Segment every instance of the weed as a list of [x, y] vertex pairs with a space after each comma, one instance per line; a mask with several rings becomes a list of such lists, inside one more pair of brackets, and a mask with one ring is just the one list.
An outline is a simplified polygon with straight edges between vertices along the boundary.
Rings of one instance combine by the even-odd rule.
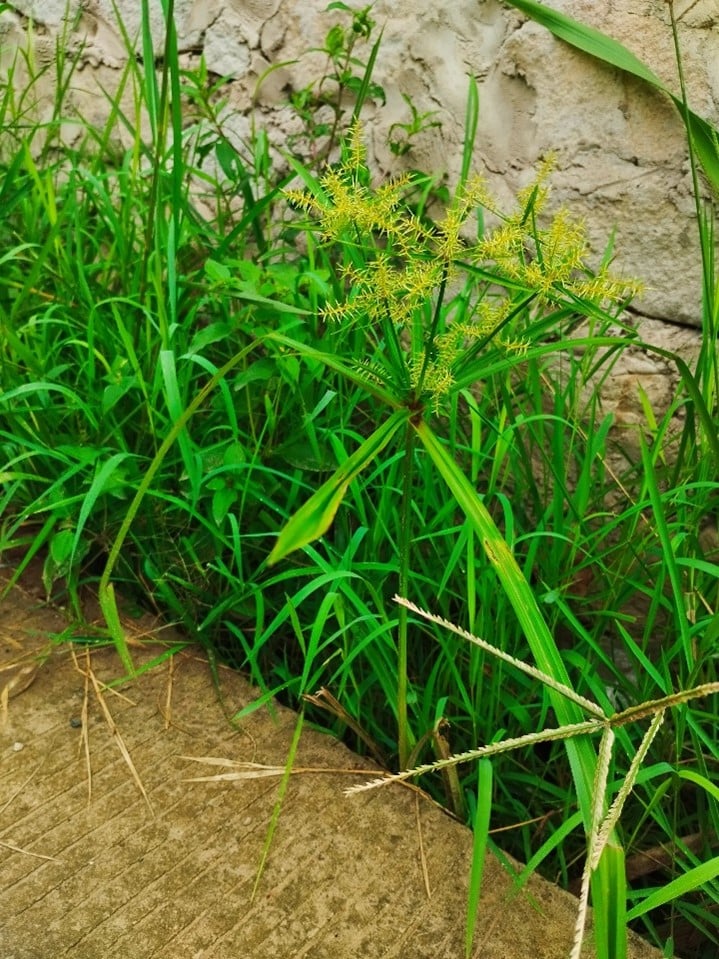
[[[608, 716], [602, 708], [551, 677], [503, 652], [485, 641], [413, 605], [400, 597], [395, 597], [398, 603], [423, 618], [447, 628], [494, 656], [508, 663], [573, 702], [592, 717], [588, 720], [493, 743], [347, 789], [347, 796], [393, 782], [399, 782], [436, 770], [446, 770], [462, 763], [480, 760], [506, 752], [547, 742], [602, 733], [593, 791], [592, 812], [585, 866], [583, 871], [574, 941], [569, 959], [579, 959], [582, 949], [588, 906], [590, 879], [597, 868], [659, 729], [663, 722], [667, 709], [718, 693], [719, 683], [709, 683], [655, 700], [633, 706]], [[605, 804], [616, 729], [647, 718], [651, 720], [608, 811]], [[665, 888], [661, 896], [654, 894], [653, 901], [669, 901], [673, 896], [685, 894], [719, 875], [719, 856], [684, 874], [669, 893]], [[699, 777], [703, 787], [711, 794], [717, 791], [705, 777]], [[633, 914], [640, 915], [652, 908], [645, 901]], [[467, 955], [471, 954], [472, 938], [468, 942]]]
[[357, 57], [357, 46], [371, 39], [376, 23], [371, 16], [373, 4], [355, 10], [346, 4], [337, 0], [327, 5], [326, 12], [337, 11], [350, 16], [349, 24], [335, 23], [327, 33], [322, 47], [307, 51], [325, 55], [325, 67], [320, 77], [300, 89], [290, 92], [289, 102], [302, 124], [302, 133], [290, 135], [287, 145], [300, 156], [311, 157], [315, 165], [321, 165], [334, 151], [341, 131], [347, 128], [346, 114], [348, 107], [352, 102], [352, 116], [356, 119], [367, 98], [384, 105], [386, 98], [383, 88], [372, 80], [372, 74], [382, 35], [374, 42], [366, 62]]
[[408, 123], [396, 122], [391, 125], [388, 132], [390, 150], [396, 156], [404, 156], [411, 150], [414, 138], [426, 130], [434, 128], [441, 128], [441, 122], [430, 118], [437, 116], [438, 111], [419, 112], [412, 100], [407, 94], [401, 94], [411, 113], [411, 119]]
[[[263, 692], [249, 710], [280, 694], [293, 703], [323, 686], [334, 731], [403, 767], [422, 762], [428, 748], [452, 754], [546, 725], [551, 711], [560, 727], [585, 721], [578, 703], [543, 685], [545, 675], [600, 707], [604, 716], [716, 681], [717, 567], [710, 536], [718, 492], [716, 320], [709, 217], [704, 219], [705, 345], [696, 370], [674, 358], [683, 386], [666, 417], [648, 416], [641, 459], [617, 476], [607, 467], [611, 420], [603, 414], [597, 386], [635, 333], [619, 321], [626, 291], [604, 263], [592, 274], [580, 232], [567, 215], [545, 216], [548, 167], [505, 214], [471, 173], [478, 114], [478, 89], [470, 85], [460, 184], [437, 220], [428, 215], [429, 173], [373, 187], [356, 119], [367, 98], [381, 97], [371, 78], [380, 40], [361, 58], [359, 43], [371, 40], [371, 8], [326, 38], [327, 76], [305, 99], [307, 160], [287, 159], [297, 183], [291, 214], [282, 191], [289, 184], [262, 129], [238, 147], [224, 125], [220, 86], [209, 95], [206, 70], [180, 70], [169, 2], [163, 3], [168, 25], [158, 73], [145, 3], [142, 58], [130, 57], [99, 129], [70, 114], [65, 98], [76, 62], [58, 49], [58, 92], [46, 115], [34, 111], [43, 72], [20, 56], [0, 99], [3, 128], [0, 414], [2, 548], [23, 548], [18, 575], [34, 555], [44, 555], [47, 592], [66, 589], [78, 610], [81, 586], [98, 582], [109, 630], [128, 671], [134, 666], [115, 615], [114, 588], [130, 591], [184, 625], [188, 635], [247, 671]], [[593, 791], [597, 756], [589, 736], [577, 737], [522, 754], [502, 753], [436, 785], [479, 828], [504, 827], [503, 846], [529, 864], [568, 885], [585, 844], [572, 833], [581, 820], [592, 837], [598, 813]], [[679, 849], [667, 887], [672, 897], [707, 855], [719, 823], [711, 779], [719, 756], [710, 723], [695, 701], [658, 731], [616, 827], [630, 855], [661, 845]], [[607, 955], [621, 955], [626, 924], [622, 850], [612, 838], [598, 864], [593, 889], [598, 943]], [[661, 943], [678, 913], [705, 930], [718, 897], [714, 878], [668, 907], [659, 886], [628, 890], [629, 911]], [[433, 634], [389, 602], [397, 590], [522, 661], [533, 658], [543, 676], [528, 674], [441, 629]], [[640, 744], [634, 725], [619, 726], [607, 793], [615, 796]], [[343, 141], [341, 164], [322, 168], [320, 161]], [[677, 443], [670, 434], [675, 413], [686, 423]], [[699, 832], [702, 848], [682, 841]]]
[[[604, 271], [592, 276], [585, 263], [586, 246], [581, 228], [560, 211], [545, 228], [540, 226], [548, 164], [519, 198], [515, 213], [500, 215], [480, 178], [463, 181], [443, 219], [431, 231], [401, 208], [403, 179], [373, 190], [369, 183], [359, 126], [352, 127], [339, 169], [329, 169], [318, 182], [295, 164], [309, 191], [288, 191], [290, 201], [316, 218], [323, 241], [338, 244], [338, 272], [346, 287], [342, 299], [324, 308], [328, 325], [363, 332], [363, 363], [353, 365], [333, 354], [323, 355], [288, 337], [269, 337], [337, 372], [392, 411], [285, 525], [268, 560], [273, 564], [327, 532], [352, 481], [386, 455], [397, 441], [402, 472], [397, 549], [399, 590], [404, 593], [410, 585], [415, 537], [413, 495], [417, 440], [433, 468], [449, 487], [473, 537], [492, 568], [539, 664], [563, 687], [569, 682], [562, 659], [519, 564], [479, 494], [430, 425], [430, 413], [438, 415], [459, 392], [502, 373], [508, 383], [519, 364], [570, 348], [562, 336], [581, 313], [607, 326], [617, 319], [603, 308], [606, 303], [623, 305], [632, 286]], [[416, 738], [409, 722], [409, 630], [405, 606], [398, 617], [396, 709], [400, 768], [405, 768]], [[569, 740], [567, 748], [585, 824], [592, 827], [596, 757], [592, 748]], [[499, 226], [468, 247], [461, 236], [471, 212], [480, 204], [501, 218]], [[616, 884], [621, 855], [603, 858], [599, 882]], [[576, 719], [562, 698], [550, 693], [553, 708], [564, 724]], [[618, 339], [595, 334], [587, 345], [618, 345]], [[605, 936], [621, 936], [621, 919]], [[463, 288], [457, 278], [463, 270], [467, 278]], [[449, 283], [459, 292], [448, 296]]]

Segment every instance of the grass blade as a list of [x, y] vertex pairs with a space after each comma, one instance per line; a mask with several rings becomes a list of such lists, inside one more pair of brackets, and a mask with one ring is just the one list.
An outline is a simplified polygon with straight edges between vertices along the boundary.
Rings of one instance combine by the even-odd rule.
[[669, 96], [679, 111], [687, 127], [687, 131], [705, 172], [715, 191], [719, 192], [719, 155], [716, 130], [698, 115], [684, 106], [682, 99], [670, 91], [650, 68], [620, 43], [597, 30], [581, 23], [549, 7], [540, 5], [532, 0], [506, 0], [512, 5], [552, 32], [557, 38], [609, 65], [615, 67], [648, 83], [657, 90]]
[[265, 839], [262, 852], [249, 902], [254, 902], [267, 860], [273, 839], [279, 820], [284, 799], [286, 794], [302, 732], [304, 715], [301, 711], [297, 717], [293, 737], [288, 752], [283, 775], [278, 788], [277, 799], [275, 803]]
[[[533, 594], [517, 562], [476, 491], [425, 422], [420, 422], [415, 428], [432, 460], [475, 530], [487, 556], [518, 618], [539, 668], [564, 685], [570, 685], [567, 672], [555, 642], [540, 612]], [[588, 737], [569, 738], [565, 744], [587, 835], [592, 832], [593, 789], [597, 760], [596, 750]], [[622, 959], [626, 946], [618, 948], [617, 943], [626, 942], [626, 924], [616, 925], [608, 913], [609, 905], [598, 895], [593, 895], [595, 907], [606, 911], [604, 934], [596, 936], [599, 959]], [[603, 856], [592, 879], [592, 890], [615, 890], [623, 888], [624, 878], [623, 851], [617, 846], [612, 856]], [[566, 700], [559, 692], [549, 689], [547, 694], [562, 727], [575, 725], [582, 720], [580, 706]], [[613, 911], [617, 922], [623, 908]]]
[[487, 845], [492, 802], [492, 766], [490, 760], [479, 760], [478, 767], [477, 806], [473, 828], [473, 846], [467, 905], [467, 914], [465, 936], [465, 959], [471, 956], [478, 912], [485, 856]]
[[358, 448], [291, 518], [281, 532], [268, 559], [268, 564], [271, 565], [323, 535], [330, 526], [352, 480], [379, 455], [408, 418], [409, 412], [405, 410], [398, 410], [368, 438]]
[[662, 547], [663, 562], [670, 582], [674, 600], [673, 606], [675, 613], [674, 622], [679, 632], [686, 663], [689, 670], [693, 667], [693, 654], [689, 623], [685, 611], [685, 600], [682, 588], [682, 577], [676, 562], [675, 549], [672, 536], [668, 527], [661, 495], [658, 485], [655, 464], [646, 441], [642, 435], [641, 439], [641, 453], [645, 480], [654, 516], [654, 520]]
[[126, 512], [119, 530], [110, 548], [108, 559], [98, 585], [98, 594], [101, 608], [117, 651], [129, 676], [136, 674], [126, 639], [121, 626], [113, 587], [110, 580], [120, 555], [121, 550], [143, 500], [148, 491], [157, 472], [168, 453], [182, 432], [186, 424], [226, 375], [246, 357], [258, 344], [257, 340], [253, 342], [233, 356], [208, 382], [195, 396], [172, 426], [147, 469]]
[[631, 921], [660, 906], [664, 905], [680, 896], [685, 895], [711, 882], [719, 876], [719, 856], [718, 856], [689, 870], [655, 891], [644, 899], [627, 913], [627, 920]]

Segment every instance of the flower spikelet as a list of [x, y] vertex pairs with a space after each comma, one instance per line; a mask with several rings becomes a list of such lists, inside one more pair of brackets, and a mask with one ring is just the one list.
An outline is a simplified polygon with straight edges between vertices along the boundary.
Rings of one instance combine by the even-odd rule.
[[596, 304], [607, 302], [619, 303], [640, 291], [640, 286], [614, 277], [604, 268], [595, 276], [586, 266], [589, 250], [584, 222], [571, 217], [565, 208], [559, 209], [544, 228], [540, 224], [540, 216], [549, 196], [549, 188], [545, 182], [554, 165], [554, 157], [550, 155], [543, 162], [533, 182], [519, 192], [516, 210], [494, 230], [480, 240], [470, 253], [475, 262], [495, 265], [500, 275], [528, 290], [538, 293], [538, 306], [554, 302], [566, 302], [566, 297], [588, 300]]
[[479, 304], [473, 325], [475, 338], [480, 339], [490, 338], [506, 321], [511, 307], [510, 300], [503, 298], [490, 301], [484, 300]]
[[476, 176], [469, 180], [457, 194], [447, 210], [444, 217], [438, 224], [438, 239], [435, 245], [435, 254], [449, 265], [463, 253], [465, 246], [461, 238], [461, 231], [470, 215], [477, 207], [485, 205], [491, 201], [483, 178]]
[[422, 377], [421, 388], [431, 397], [435, 413], [439, 410], [443, 398], [450, 390], [454, 383], [454, 378], [451, 366], [452, 353], [445, 350], [438, 350], [434, 359], [427, 360], [425, 351], [420, 352], [417, 356], [411, 359], [409, 364], [410, 382], [414, 388], [420, 387], [420, 377]]
[[479, 262], [493, 261], [504, 268], [510, 276], [518, 272], [517, 261], [521, 261], [523, 257], [525, 234], [521, 228], [516, 222], [508, 221], [487, 235], [478, 243], [473, 252], [473, 258]]
[[499, 337], [497, 343], [506, 352], [524, 356], [528, 351], [530, 344], [526, 338], [512, 339], [506, 339], [502, 337]]
[[531, 214], [535, 216], [541, 213], [545, 206], [550, 192], [547, 181], [556, 165], [556, 155], [552, 150], [542, 161], [532, 182], [518, 192], [517, 197], [517, 211], [514, 218], [518, 217], [523, 221], [527, 220]]
[[356, 180], [366, 165], [366, 151], [362, 137], [362, 131], [360, 122], [356, 120], [351, 124], [345, 144], [345, 155], [343, 165], [352, 176]]

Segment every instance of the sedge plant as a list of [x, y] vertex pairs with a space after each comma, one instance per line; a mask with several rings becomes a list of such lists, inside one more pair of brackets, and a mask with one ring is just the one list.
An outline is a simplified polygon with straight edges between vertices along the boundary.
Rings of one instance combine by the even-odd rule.
[[[465, 175], [443, 219], [429, 228], [403, 205], [405, 179], [372, 188], [359, 124], [353, 125], [340, 162], [318, 179], [296, 164], [307, 189], [288, 191], [288, 200], [311, 219], [305, 228], [311, 240], [314, 223], [321, 242], [334, 250], [342, 294], [322, 310], [328, 327], [356, 327], [362, 331], [365, 347], [361, 357], [344, 357], [312, 348], [292, 337], [270, 334], [269, 339], [306, 360], [328, 366], [387, 408], [386, 418], [374, 425], [353, 453], [289, 520], [277, 539], [268, 562], [275, 563], [327, 532], [349, 487], [359, 475], [395, 447], [404, 466], [399, 511], [399, 593], [409, 585], [413, 546], [412, 473], [418, 455], [427, 456], [468, 522], [509, 601], [540, 670], [565, 687], [570, 683], [562, 658], [517, 561], [485, 503], [432, 424], [451, 397], [501, 371], [518, 370], [525, 361], [590, 344], [578, 338], [570, 344], [563, 338], [579, 314], [590, 318], [595, 326], [612, 322], [634, 286], [611, 275], [607, 266], [593, 275], [586, 265], [587, 247], [581, 227], [562, 210], [542, 226], [550, 163], [519, 196], [515, 212], [502, 216], [480, 177]], [[400, 769], [406, 768], [414, 741], [408, 722], [408, 620], [406, 607], [401, 607], [398, 621], [396, 710]], [[568, 739], [566, 745], [587, 833], [591, 834], [596, 816], [593, 791], [598, 757], [588, 739]], [[623, 956], [625, 925], [620, 910], [596, 931], [601, 956]], [[621, 850], [613, 838], [607, 842], [593, 881], [606, 888], [617, 883], [624, 866]], [[497, 226], [469, 243], [462, 234], [475, 210], [480, 207], [498, 219]], [[562, 726], [582, 721], [576, 703], [550, 689], [548, 698]], [[594, 331], [591, 345], [615, 348], [625, 340]]]

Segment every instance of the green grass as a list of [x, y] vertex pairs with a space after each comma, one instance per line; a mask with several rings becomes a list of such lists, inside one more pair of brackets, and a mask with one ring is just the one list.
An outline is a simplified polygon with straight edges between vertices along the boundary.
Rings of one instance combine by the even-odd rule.
[[[328, 74], [294, 105], [307, 122], [301, 155], [268, 140], [255, 117], [251, 142], [237, 144], [225, 128], [221, 82], [210, 84], [205, 67], [180, 71], [173, 30], [168, 30], [160, 74], [130, 57], [117, 91], [107, 92], [107, 123], [96, 130], [69, 113], [66, 97], [77, 64], [58, 50], [55, 100], [42, 116], [33, 104], [42, 73], [20, 53], [2, 92], [0, 329], [1, 547], [22, 549], [21, 567], [40, 554], [48, 595], [67, 594], [79, 617], [81, 587], [99, 587], [109, 631], [128, 672], [134, 667], [114, 618], [114, 588], [155, 606], [214, 654], [245, 670], [263, 692], [256, 706], [278, 693], [295, 706], [324, 686], [342, 709], [305, 704], [306, 721], [330, 728], [360, 750], [371, 746], [393, 770], [583, 718], [580, 710], [542, 682], [392, 602], [395, 592], [453, 622], [597, 703], [605, 715], [717, 680], [719, 548], [712, 533], [719, 490], [716, 331], [711, 212], [699, 211], [705, 276], [702, 355], [693, 370], [667, 353], [680, 372], [681, 388], [665, 415], [646, 407], [640, 462], [618, 458], [611, 420], [602, 413], [599, 388], [635, 332], [615, 333], [623, 304], [588, 295], [581, 270], [552, 281], [542, 304], [528, 263], [472, 255], [472, 237], [483, 240], [482, 217], [467, 203], [464, 232], [444, 258], [445, 272], [421, 287], [400, 333], [392, 314], [427, 261], [404, 254], [396, 231], [342, 226], [328, 241], [315, 225], [334, 202], [322, 164], [368, 97], [381, 98], [370, 77], [381, 48], [365, 10], [360, 31], [343, 24], [327, 36]], [[672, 708], [640, 768], [594, 887], [599, 955], [620, 956], [627, 920], [671, 954], [687, 923], [715, 951], [719, 885], [710, 871], [719, 821], [715, 695]], [[494, 843], [564, 885], [581, 878], [590, 823], [596, 747], [584, 736], [576, 741], [538, 743], [426, 780], [426, 786], [478, 827], [468, 930], [481, 889], [481, 854]], [[435, 178], [418, 174], [395, 192], [399, 230], [408, 205], [425, 231], [427, 251], [452, 225], [428, 214]], [[343, 269], [351, 269], [357, 291], [389, 247], [398, 285], [385, 292], [386, 316], [348, 296]], [[644, 731], [634, 724], [619, 726], [607, 780], [607, 803], [620, 791]], [[623, 860], [659, 846], [672, 847], [672, 866], [629, 883], [621, 896]], [[519, 201], [515, 217], [542, 263], [540, 184]], [[469, 86], [463, 169], [453, 209], [472, 188], [471, 156], [478, 123], [477, 89]], [[452, 343], [452, 325], [475, 323], [502, 290], [503, 313], [483, 334]], [[353, 150], [345, 150], [345, 186], [371, 206], [377, 200], [364, 167], [347, 173]], [[309, 206], [288, 205], [281, 191], [289, 185], [307, 190]], [[330, 100], [334, 120], [327, 129], [314, 123], [317, 108]], [[141, 39], [148, 64], [153, 43], [146, 27]]]

